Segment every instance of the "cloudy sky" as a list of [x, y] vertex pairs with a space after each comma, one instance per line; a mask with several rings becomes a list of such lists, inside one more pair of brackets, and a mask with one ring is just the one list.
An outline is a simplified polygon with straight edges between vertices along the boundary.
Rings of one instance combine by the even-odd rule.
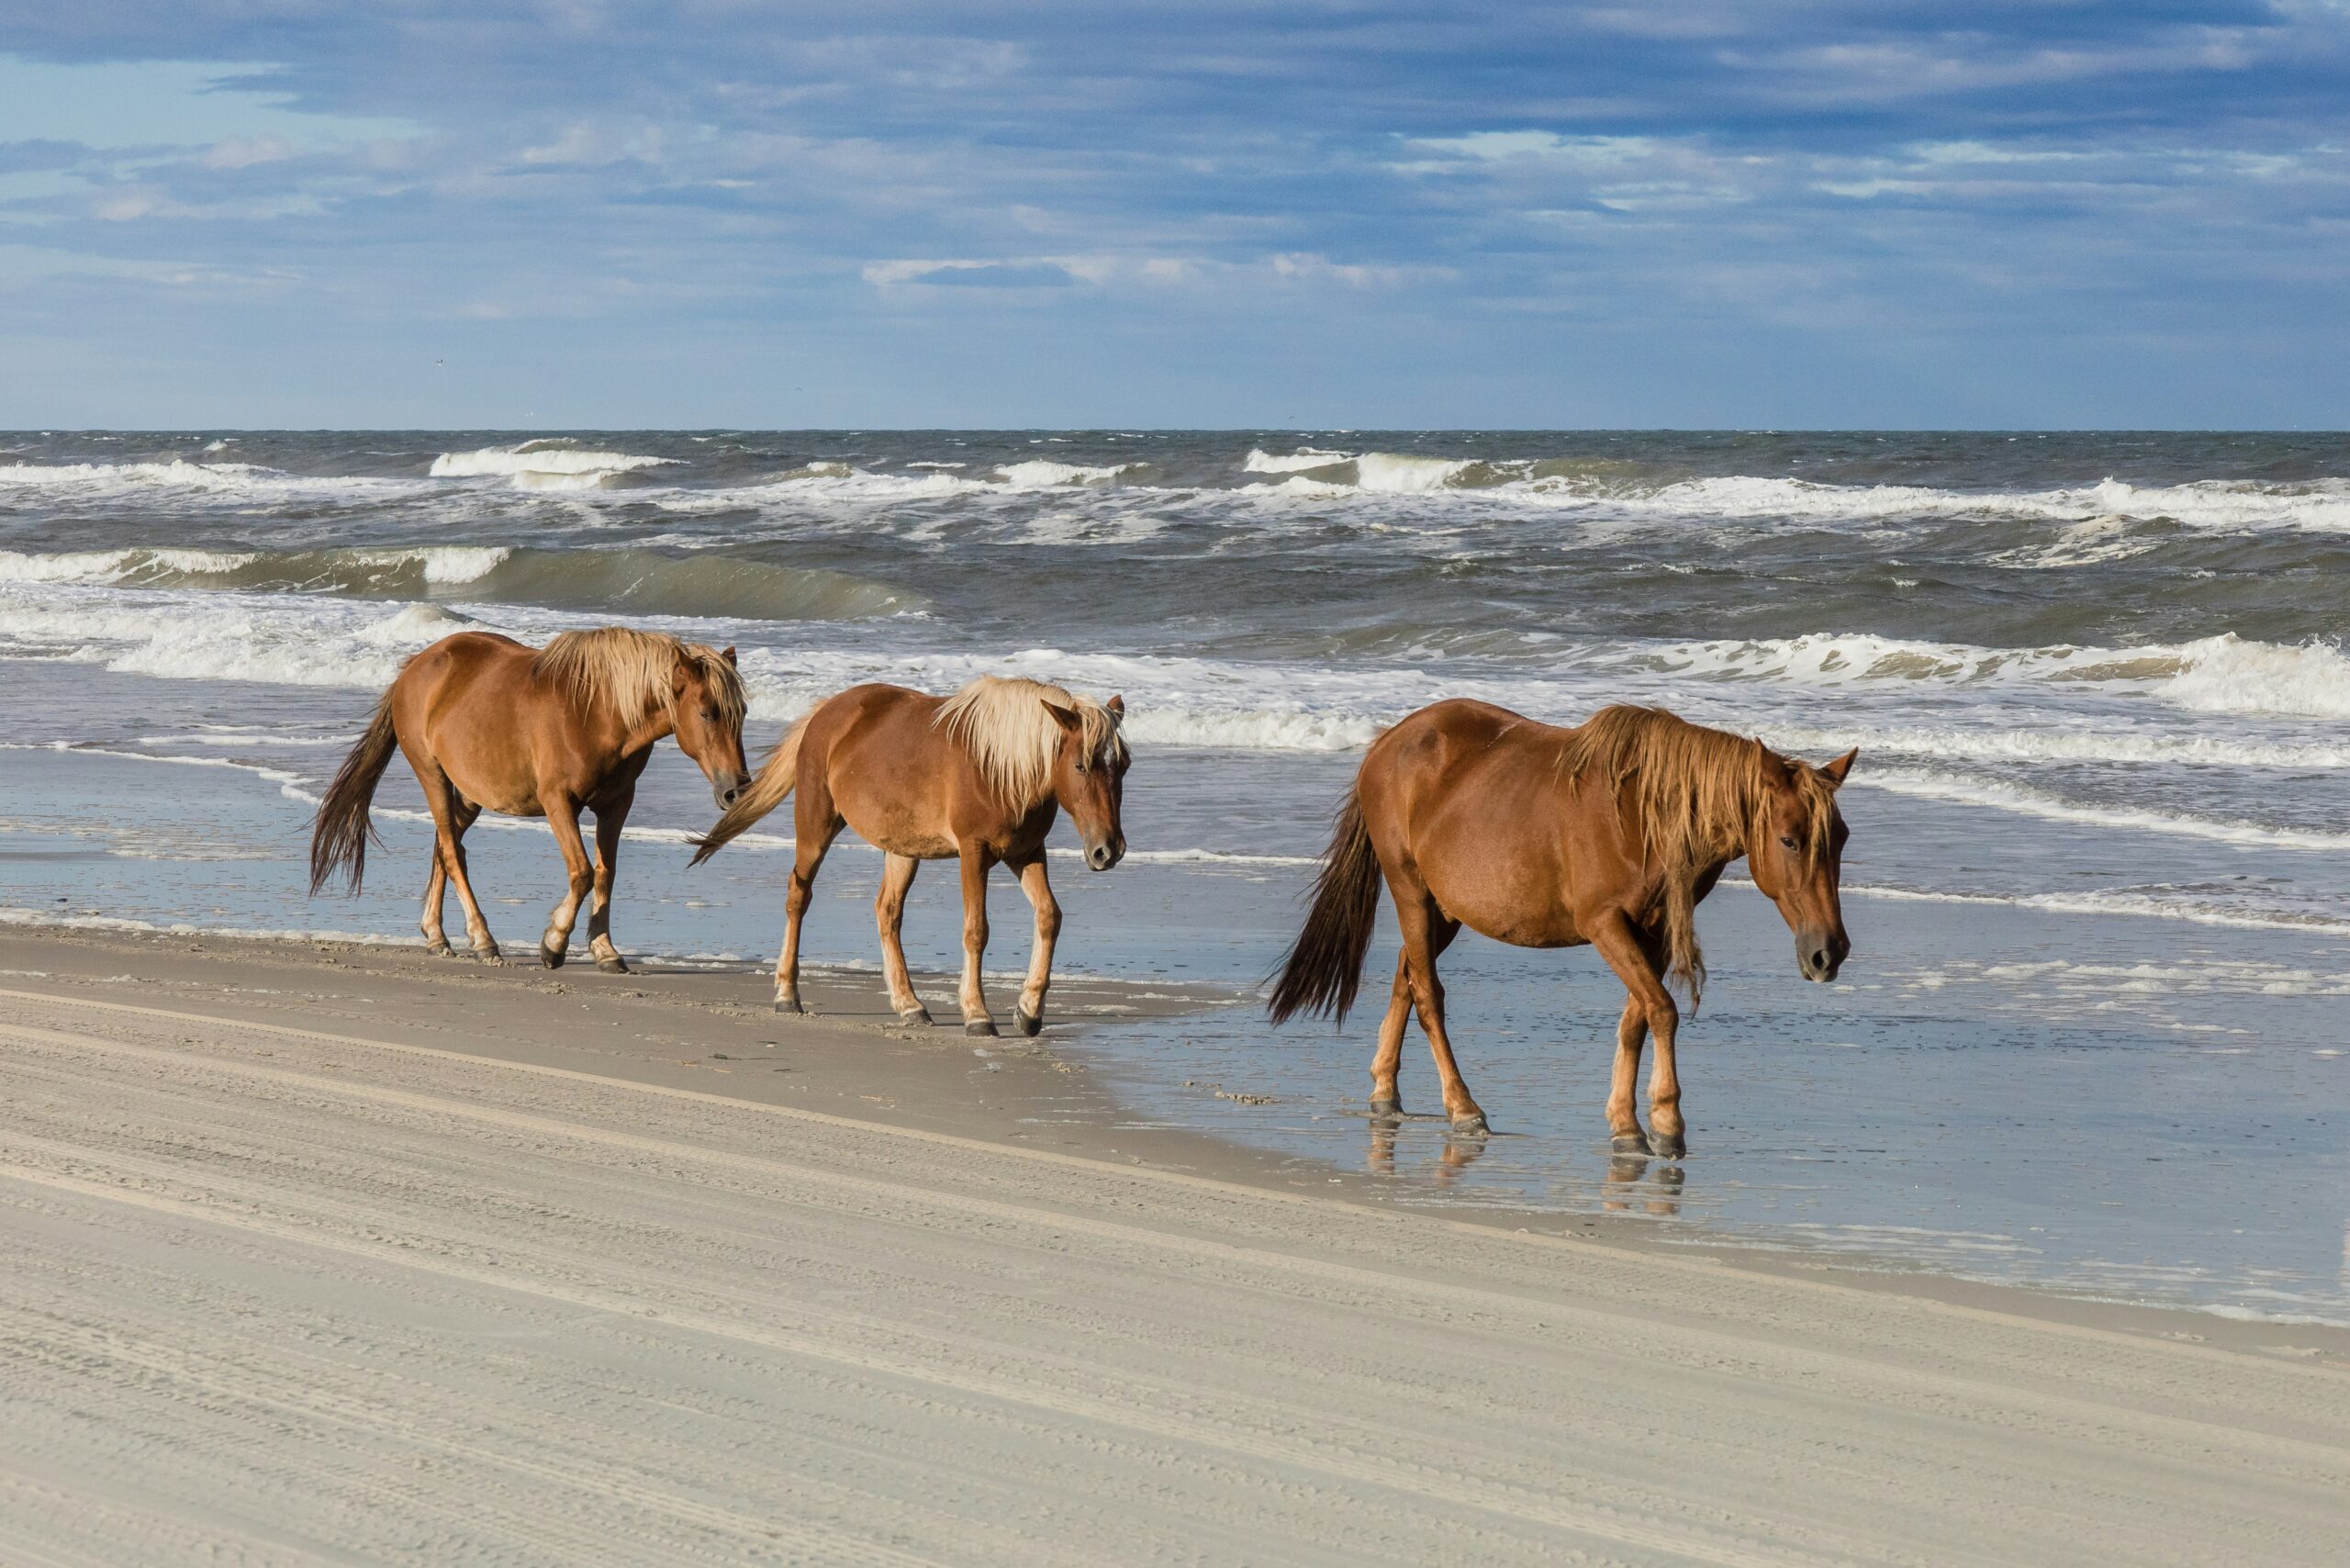
[[2350, 6], [2344, 0], [1572, 3], [1494, 0], [1005, 0], [629, 5], [585, 0], [0, 0], [0, 425], [811, 426], [2344, 426], [2350, 423]]

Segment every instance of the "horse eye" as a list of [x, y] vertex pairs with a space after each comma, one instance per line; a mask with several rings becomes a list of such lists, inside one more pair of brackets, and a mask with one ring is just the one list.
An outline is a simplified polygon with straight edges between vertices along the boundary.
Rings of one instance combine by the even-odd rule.
[[1798, 846], [1796, 839], [1793, 835], [1784, 834], [1780, 838], [1780, 844], [1788, 850], [1796, 850]]

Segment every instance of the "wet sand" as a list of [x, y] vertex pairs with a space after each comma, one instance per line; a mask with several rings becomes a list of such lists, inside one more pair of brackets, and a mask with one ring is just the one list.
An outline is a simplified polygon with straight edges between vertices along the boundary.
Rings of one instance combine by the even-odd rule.
[[1087, 1021], [1150, 1019], [1175, 1039], [1213, 991], [1073, 981], [1056, 986], [1057, 1025], [1035, 1042], [896, 1026], [868, 975], [818, 976], [811, 1020], [776, 1017], [755, 973], [495, 969], [398, 947], [0, 930], [0, 1243], [10, 1289], [0, 1296], [0, 1559], [62, 1562], [238, 1561], [1412, 1562], [2328, 1562], [2350, 1526], [2350, 1333], [2108, 1305], [1731, 1249], [1690, 1258], [1604, 1215], [1414, 1213], [1364, 1175], [1136, 1122], [1084, 1065]]

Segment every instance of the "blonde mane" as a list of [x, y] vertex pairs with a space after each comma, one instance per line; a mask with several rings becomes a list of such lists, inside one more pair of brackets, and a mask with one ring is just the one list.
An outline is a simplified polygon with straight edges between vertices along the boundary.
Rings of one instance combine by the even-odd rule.
[[1096, 766], [1110, 766], [1126, 756], [1117, 716], [1092, 700], [1077, 696], [1060, 687], [1025, 678], [982, 676], [946, 700], [933, 722], [965, 749], [990, 791], [1008, 804], [1021, 808], [1040, 801], [1051, 790], [1051, 768], [1061, 741], [1062, 728], [1044, 706], [1046, 702], [1076, 711], [1081, 721], [1083, 755]]
[[532, 657], [532, 675], [543, 684], [570, 692], [585, 711], [607, 705], [625, 731], [633, 732], [656, 711], [674, 721], [676, 699], [672, 678], [679, 659], [697, 666], [724, 726], [739, 728], [748, 705], [745, 691], [735, 666], [713, 647], [685, 643], [675, 636], [619, 627], [560, 633]]
[[1567, 734], [1557, 765], [1561, 778], [1594, 777], [1619, 792], [1628, 780], [1642, 827], [1644, 863], [1660, 873], [1670, 954], [1669, 976], [1686, 986], [1694, 1008], [1704, 986], [1705, 966], [1694, 926], [1696, 880], [1707, 869], [1745, 852], [1764, 827], [1774, 770], [1783, 770], [1804, 811], [1806, 854], [1814, 868], [1830, 850], [1835, 812], [1832, 784], [1810, 765], [1775, 753], [1757, 740], [1692, 723], [1663, 709], [1620, 705], [1606, 708]]

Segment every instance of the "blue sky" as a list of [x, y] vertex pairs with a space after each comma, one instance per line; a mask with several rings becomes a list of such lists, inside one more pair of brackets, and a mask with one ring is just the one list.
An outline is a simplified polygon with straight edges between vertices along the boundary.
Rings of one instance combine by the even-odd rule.
[[2350, 3], [2256, 4], [1577, 4], [1282, 3], [599, 4], [592, 0], [188, 0], [164, 5], [0, 1], [0, 424], [430, 426], [2350, 426]]

